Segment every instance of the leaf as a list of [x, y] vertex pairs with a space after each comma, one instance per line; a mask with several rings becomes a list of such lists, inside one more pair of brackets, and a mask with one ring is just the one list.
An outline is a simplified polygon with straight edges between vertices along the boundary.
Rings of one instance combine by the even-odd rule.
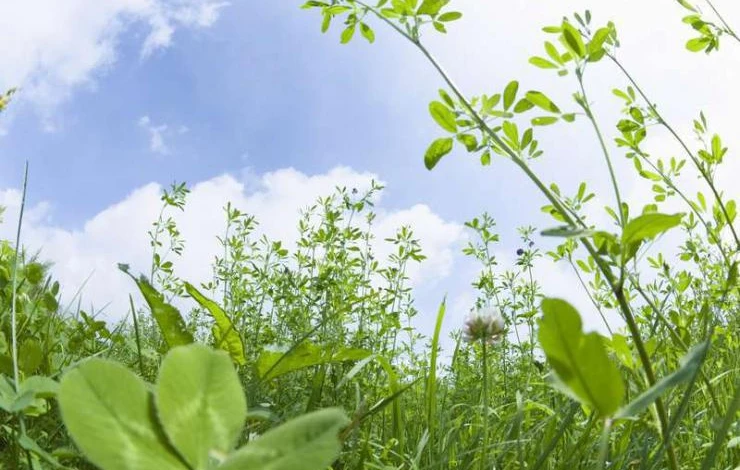
[[247, 406], [239, 378], [230, 360], [224, 352], [214, 351], [204, 345], [194, 344], [188, 346], [173, 348], [168, 354], [161, 365], [156, 386], [156, 406], [159, 419], [170, 441], [189, 465], [195, 469], [212, 469], [211, 460], [213, 455], [226, 455], [236, 444], [246, 418]]
[[457, 20], [461, 18], [462, 17], [462, 13], [458, 12], [447, 12], [439, 16], [438, 21], [445, 22], [449, 22]]
[[451, 152], [454, 142], [452, 138], [448, 137], [449, 138], [441, 138], [434, 140], [427, 150], [424, 157], [425, 166], [429, 170], [433, 169], [441, 159], [441, 158]]
[[165, 302], [163, 297], [148, 281], [144, 276], [137, 278], [128, 272], [128, 266], [119, 264], [119, 269], [130, 276], [134, 280], [150, 308], [151, 312], [157, 323], [164, 339], [168, 346], [170, 348], [180, 345], [188, 344], [193, 342], [192, 334], [187, 329], [185, 323], [180, 313], [176, 308]]
[[624, 385], [617, 366], [609, 360], [601, 335], [595, 332], [584, 334], [580, 315], [569, 303], [561, 299], [547, 298], [542, 301], [543, 316], [539, 321], [539, 341], [559, 380], [575, 398], [594, 409], [602, 416], [609, 417], [619, 408], [625, 393]]
[[563, 39], [571, 51], [579, 57], [583, 57], [586, 53], [586, 49], [580, 33], [575, 27], [565, 20], [562, 24], [562, 29]]
[[113, 361], [93, 358], [67, 373], [61, 380], [59, 395], [59, 403], [64, 424], [74, 441], [92, 463], [105, 470], [187, 469], [170, 450], [154, 418], [153, 402], [146, 383], [123, 366]]
[[329, 347], [323, 347], [307, 342], [305, 342], [285, 353], [277, 351], [264, 351], [258, 358], [256, 365], [258, 376], [264, 381], [273, 379], [282, 375], [313, 366], [330, 363], [361, 360], [370, 355], [370, 352], [362, 349], [348, 348], [343, 348], [336, 351]]
[[586, 229], [568, 226], [561, 226], [543, 230], [541, 232], [541, 236], [561, 237], [568, 238], [576, 238], [589, 237], [593, 235], [593, 231]]
[[417, 12], [418, 15], [428, 15], [433, 16], [437, 15], [442, 8], [449, 3], [450, 0], [424, 0], [418, 9]]
[[681, 366], [674, 372], [664, 377], [617, 412], [615, 419], [631, 418], [636, 416], [648, 407], [654, 402], [668, 389], [693, 379], [698, 372], [705, 359], [710, 344], [708, 341], [698, 345], [691, 349], [681, 361]]
[[370, 43], [374, 43], [375, 39], [375, 34], [371, 27], [364, 23], [360, 23], [360, 28], [362, 36]]
[[455, 113], [442, 103], [437, 101], [430, 102], [429, 109], [430, 113], [433, 118], [441, 127], [449, 132], [453, 133], [457, 132], [456, 118]]
[[456, 139], [465, 146], [467, 151], [471, 152], [475, 151], [478, 147], [478, 142], [475, 136], [471, 134], [459, 134]]
[[542, 116], [540, 117], [536, 117], [531, 120], [532, 125], [535, 126], [545, 126], [553, 124], [557, 122], [558, 121], [558, 117], [554, 116]]
[[526, 99], [536, 106], [537, 106], [546, 111], [556, 113], [560, 113], [560, 109], [545, 95], [538, 91], [530, 91], [526, 93]]
[[235, 328], [232, 321], [219, 305], [199, 292], [192, 284], [185, 282], [185, 291], [201, 306], [209, 313], [216, 323], [213, 330], [216, 346], [228, 352], [232, 360], [239, 365], [246, 365], [246, 359], [244, 349], [244, 344], [241, 337]]
[[349, 421], [342, 410], [335, 408], [329, 408], [301, 416], [269, 431], [232, 454], [217, 470], [242, 470], [249, 469], [272, 470], [322, 470], [328, 467], [337, 457], [342, 447], [337, 437], [341, 428], [347, 425]]
[[503, 95], [503, 105], [505, 110], [508, 110], [514, 102], [518, 89], [519, 85], [517, 81], [511, 81], [506, 85]]
[[356, 24], [354, 23], [346, 27], [342, 32], [340, 36], [340, 42], [341, 44], [345, 44], [349, 43], [352, 39], [354, 35], [356, 28]]
[[551, 62], [544, 58], [535, 56], [529, 59], [529, 63], [539, 68], [544, 69], [557, 69], [558, 65]]
[[622, 245], [627, 245], [647, 239], [653, 238], [679, 225], [683, 217], [683, 213], [679, 213], [671, 215], [659, 213], [649, 213], [638, 216], [627, 223], [622, 236]]

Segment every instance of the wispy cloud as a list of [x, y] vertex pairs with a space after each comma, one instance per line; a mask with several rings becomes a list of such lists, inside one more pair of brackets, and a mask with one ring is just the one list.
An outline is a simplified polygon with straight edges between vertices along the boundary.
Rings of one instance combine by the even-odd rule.
[[172, 149], [165, 139], [177, 135], [181, 135], [190, 131], [187, 126], [181, 125], [174, 129], [166, 124], [155, 124], [147, 114], [139, 118], [137, 122], [139, 127], [145, 130], [149, 137], [149, 150], [154, 153], [162, 155], [169, 155]]
[[182, 28], [207, 28], [214, 24], [226, 3], [215, 0], [81, 0], [69, 1], [47, 0], [4, 1], [0, 24], [0, 42], [6, 44], [0, 64], [0, 91], [15, 86], [23, 88], [18, 98], [33, 101], [44, 113], [50, 113], [56, 105], [68, 98], [77, 87], [93, 83], [115, 63], [121, 35], [134, 26], [144, 24], [149, 26], [149, 31], [141, 46], [141, 57], [146, 57], [155, 51], [170, 46], [176, 31]]

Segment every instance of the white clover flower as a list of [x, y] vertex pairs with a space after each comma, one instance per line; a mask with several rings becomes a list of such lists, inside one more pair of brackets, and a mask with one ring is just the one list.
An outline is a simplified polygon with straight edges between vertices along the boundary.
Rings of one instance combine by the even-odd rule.
[[493, 344], [500, 340], [505, 332], [505, 325], [503, 317], [498, 310], [492, 307], [485, 307], [471, 312], [464, 322], [463, 335], [463, 339], [467, 342], [471, 343], [480, 341]]

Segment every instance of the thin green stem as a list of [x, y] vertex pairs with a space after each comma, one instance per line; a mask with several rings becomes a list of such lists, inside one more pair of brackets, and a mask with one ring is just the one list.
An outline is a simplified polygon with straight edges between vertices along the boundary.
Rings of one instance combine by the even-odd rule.
[[580, 88], [582, 101], [581, 105], [585, 112], [587, 117], [591, 123], [597, 136], [609, 172], [610, 178], [617, 204], [620, 226], [625, 227], [626, 223], [620, 191], [610, 155], [601, 131], [591, 109], [587, 96], [583, 82], [583, 73], [581, 69], [576, 69], [576, 74]]
[[725, 32], [735, 39], [736, 41], [740, 42], [740, 38], [733, 30], [710, 0], [704, 0], [709, 6], [725, 28]]
[[489, 408], [488, 387], [488, 365], [487, 354], [488, 352], [486, 339], [481, 341], [482, 347], [482, 373], [483, 377], [482, 396], [482, 412], [484, 435], [483, 439], [482, 454], [480, 462], [480, 466], [481, 470], [485, 468], [487, 459], [489, 435], [488, 408]]

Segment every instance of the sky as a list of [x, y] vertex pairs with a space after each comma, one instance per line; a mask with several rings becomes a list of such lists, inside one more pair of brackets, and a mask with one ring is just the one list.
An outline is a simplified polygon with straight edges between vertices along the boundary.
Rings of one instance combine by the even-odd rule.
[[[511, 267], [519, 244], [516, 228], [527, 224], [543, 228], [555, 225], [538, 210], [545, 202], [513, 164], [500, 158], [484, 169], [473, 155], [455, 151], [429, 173], [421, 159], [428, 144], [441, 133], [426, 111], [442, 82], [419, 52], [377, 21], [375, 45], [359, 40], [340, 46], [337, 27], [322, 36], [318, 14], [300, 9], [297, 1], [141, 0], [30, 0], [6, 2], [0, 19], [0, 90], [21, 87], [12, 104], [0, 118], [0, 205], [8, 206], [0, 237], [11, 238], [15, 230], [24, 162], [31, 166], [23, 243], [54, 263], [53, 271], [69, 297], [93, 273], [84, 290], [84, 301], [112, 318], [121, 317], [132, 285], [114, 266], [123, 261], [143, 272], [148, 265], [149, 249], [146, 232], [158, 213], [160, 191], [174, 181], [185, 181], [193, 188], [187, 212], [180, 220], [189, 246], [180, 267], [184, 277], [206, 278], [221, 226], [220, 208], [228, 201], [257, 216], [268, 235], [290, 241], [299, 209], [338, 186], [364, 187], [374, 178], [387, 185], [378, 204], [380, 236], [401, 224], [412, 224], [429, 258], [411, 277], [421, 314], [416, 322], [421, 332], [431, 332], [436, 306], [446, 292], [452, 305], [444, 330], [458, 327], [475, 297], [469, 286], [476, 268], [459, 253], [468, 236], [462, 224], [486, 210], [496, 219], [502, 239], [497, 252], [502, 270]], [[692, 119], [703, 109], [711, 125], [731, 148], [720, 180], [730, 195], [739, 192], [733, 181], [740, 170], [732, 149], [738, 140], [736, 108], [740, 100], [740, 44], [725, 41], [718, 54], [689, 54], [682, 46], [692, 33], [680, 20], [685, 12], [673, 0], [604, 2], [455, 0], [450, 4], [465, 15], [443, 35], [430, 34], [423, 39], [463, 90], [470, 94], [499, 92], [512, 79], [520, 80], [523, 89], [539, 89], [564, 104], [575, 89], [574, 78], [561, 78], [527, 64], [529, 56], [542, 54], [542, 26], [559, 22], [563, 15], [590, 8], [596, 24], [615, 21], [622, 43], [618, 54], [662, 111], [689, 140]], [[583, 179], [598, 193], [591, 220], [608, 227], [601, 206], [612, 203], [606, 170], [591, 129], [582, 119], [572, 125], [541, 129], [538, 133], [545, 155], [534, 165], [537, 172], [571, 193]], [[604, 62], [591, 70], [586, 79], [590, 97], [611, 141], [620, 105], [610, 90], [626, 84], [614, 67]], [[567, 267], [540, 262], [536, 271], [546, 293], [566, 298], [579, 306], [589, 328], [600, 328], [596, 316]], [[612, 149], [626, 200], [639, 204], [650, 200], [650, 185], [634, 176], [630, 164], [617, 149]], [[674, 143], [658, 131], [648, 145], [657, 155], [679, 154]], [[715, 1], [730, 23], [740, 25], [740, 5], [729, 0]], [[553, 242], [538, 236], [536, 242], [545, 250]], [[701, 186], [690, 177], [685, 184]]]

